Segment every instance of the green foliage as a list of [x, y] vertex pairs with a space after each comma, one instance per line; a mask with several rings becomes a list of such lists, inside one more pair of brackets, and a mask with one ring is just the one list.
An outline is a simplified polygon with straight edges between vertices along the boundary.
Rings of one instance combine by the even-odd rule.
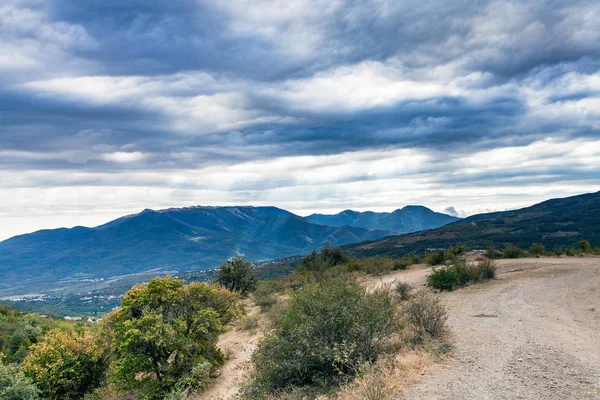
[[56, 329], [47, 333], [43, 340], [32, 347], [31, 351], [23, 362], [22, 369], [27, 376], [33, 380], [45, 399], [80, 399], [88, 392], [99, 386], [107, 369], [107, 349], [93, 336], [88, 331], [83, 334], [71, 333]]
[[388, 292], [383, 291], [369, 292], [355, 281], [331, 280], [309, 284], [298, 290], [285, 310], [276, 318], [274, 330], [265, 336], [252, 358], [254, 370], [248, 393], [258, 396], [297, 386], [315, 385], [320, 386], [328, 385], [345, 376], [351, 376], [357, 373], [360, 366], [374, 361], [382, 349], [382, 341], [397, 328], [394, 305]]
[[425, 262], [429, 265], [435, 266], [436, 265], [441, 265], [447, 263], [451, 263], [456, 261], [457, 257], [462, 254], [466, 251], [466, 247], [462, 245], [457, 246], [451, 246], [445, 250], [438, 250], [432, 253], [427, 254], [425, 258]]
[[8, 365], [2, 364], [0, 358], [0, 400], [37, 400], [39, 397], [37, 387], [21, 372], [16, 364]]
[[543, 244], [537, 243], [533, 243], [530, 248], [530, 253], [538, 257], [544, 254], [545, 250], [545, 246]]
[[433, 270], [431, 274], [426, 278], [426, 283], [428, 287], [440, 290], [444, 290], [451, 291], [454, 287], [454, 286], [459, 284], [460, 280], [460, 276], [456, 269], [450, 266], [446, 266], [448, 267], [443, 267]]
[[256, 297], [255, 298], [255, 304], [259, 306], [260, 307], [262, 312], [264, 312], [268, 311], [271, 307], [277, 303], [277, 299], [274, 296], [266, 294]]
[[218, 275], [215, 280], [229, 290], [239, 292], [244, 296], [255, 289], [258, 280], [250, 262], [240, 257], [238, 257], [228, 260], [228, 261], [220, 266]]
[[466, 261], [458, 260], [452, 264], [441, 268], [435, 269], [432, 272], [427, 278], [427, 286], [434, 289], [451, 291], [457, 285], [463, 286], [473, 282], [479, 282], [495, 278], [496, 274], [496, 263], [492, 260], [487, 259], [480, 261], [476, 264], [467, 263]]
[[572, 246], [565, 252], [566, 255], [571, 257], [577, 255], [577, 253], [576, 249]]
[[348, 261], [348, 257], [343, 253], [339, 247], [335, 248], [326, 245], [319, 254], [314, 250], [302, 260], [301, 270], [315, 272], [324, 270], [334, 266], [346, 263]]
[[407, 304], [405, 308], [405, 312], [407, 320], [421, 338], [426, 335], [437, 337], [443, 333], [445, 323], [447, 319], [447, 312], [445, 307], [440, 303], [439, 299], [424, 292], [421, 292], [414, 296]]
[[192, 283], [185, 285], [183, 281], [168, 277], [153, 279], [146, 284], [134, 286], [123, 298], [122, 307], [109, 316], [108, 321], [112, 330], [112, 343], [115, 351], [113, 367], [114, 371], [113, 379], [119, 388], [127, 390], [139, 390], [143, 399], [158, 399], [185, 383], [194, 366], [207, 362], [214, 368], [224, 362], [224, 356], [216, 345], [219, 334], [224, 331], [224, 327], [244, 311], [239, 304], [239, 295], [220, 286], [201, 283]]
[[479, 271], [478, 279], [482, 281], [494, 279], [496, 278], [497, 267], [496, 263], [492, 260], [482, 260], [477, 263], [477, 268]]
[[527, 256], [527, 252], [519, 247], [515, 245], [512, 245], [508, 246], [504, 249], [503, 254], [504, 258], [508, 258], [513, 259], [525, 257]]
[[586, 240], [583, 240], [579, 242], [579, 246], [581, 250], [585, 253], [589, 253], [591, 249], [590, 243]]
[[558, 257], [559, 257], [565, 253], [565, 252], [562, 248], [558, 247], [553, 250], [553, 254]]
[[4, 357], [4, 363], [21, 363], [28, 353], [31, 346], [39, 341], [46, 332], [56, 327], [60, 327], [64, 330], [72, 330], [73, 326], [67, 322], [55, 320], [51, 318], [44, 318], [38, 315], [30, 314], [23, 314], [17, 311], [12, 310], [5, 306], [0, 306], [0, 358]]

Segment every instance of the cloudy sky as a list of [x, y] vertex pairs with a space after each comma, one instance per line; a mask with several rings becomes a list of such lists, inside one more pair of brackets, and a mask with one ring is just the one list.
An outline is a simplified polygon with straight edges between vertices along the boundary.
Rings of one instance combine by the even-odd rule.
[[0, 3], [0, 238], [49, 227], [99, 224], [124, 214], [169, 206], [246, 204], [279, 206], [304, 215], [314, 211], [335, 212], [345, 209], [390, 211], [408, 204], [422, 204], [439, 211], [447, 209], [460, 215], [525, 206], [544, 199], [600, 190], [600, 5], [599, 1], [333, 0], [5, 0]]

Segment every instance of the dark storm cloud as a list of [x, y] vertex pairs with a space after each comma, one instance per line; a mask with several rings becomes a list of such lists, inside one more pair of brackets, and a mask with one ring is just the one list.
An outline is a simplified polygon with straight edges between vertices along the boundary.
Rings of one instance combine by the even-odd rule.
[[[7, 23], [0, 27], [0, 46], [21, 46], [23, 54], [12, 58], [4, 68], [0, 57], [0, 150], [9, 151], [0, 162], [2, 169], [82, 169], [93, 171], [160, 169], [192, 168], [219, 163], [232, 163], [295, 155], [320, 155], [367, 149], [412, 148], [433, 152], [449, 150], [448, 158], [483, 149], [528, 144], [549, 136], [560, 140], [599, 135], [599, 115], [585, 102], [598, 97], [600, 85], [580, 83], [585, 79], [597, 79], [600, 60], [599, 5], [592, 1], [561, 2], [419, 1], [288, 1], [284, 2], [212, 1], [31, 0], [13, 2], [0, 15]], [[356, 92], [380, 90], [354, 104], [353, 93], [335, 92], [349, 83], [362, 81]], [[386, 89], [401, 79], [415, 84], [389, 94]], [[126, 164], [114, 161], [124, 152], [142, 154]], [[69, 79], [83, 76], [110, 78], [115, 80], [81, 81]]]

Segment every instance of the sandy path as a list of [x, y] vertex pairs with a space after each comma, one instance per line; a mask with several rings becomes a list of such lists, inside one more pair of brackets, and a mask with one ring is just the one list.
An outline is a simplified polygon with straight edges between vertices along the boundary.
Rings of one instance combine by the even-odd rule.
[[[211, 400], [226, 400], [234, 398], [238, 392], [245, 372], [245, 366], [250, 360], [252, 355], [256, 348], [258, 341], [262, 335], [260, 329], [256, 329], [245, 331], [239, 331], [234, 328], [220, 336], [218, 346], [229, 357], [220, 370], [221, 374], [218, 378], [214, 380], [209, 388], [203, 392], [191, 397], [191, 399], [198, 400], [202, 399]], [[259, 311], [258, 307], [254, 307], [248, 314], [254, 316], [258, 315]]]
[[404, 395], [403, 399], [600, 399], [600, 258], [547, 259], [501, 260], [498, 280], [441, 295], [442, 300], [449, 308], [448, 324], [454, 346], [453, 356], [442, 368], [427, 376]]

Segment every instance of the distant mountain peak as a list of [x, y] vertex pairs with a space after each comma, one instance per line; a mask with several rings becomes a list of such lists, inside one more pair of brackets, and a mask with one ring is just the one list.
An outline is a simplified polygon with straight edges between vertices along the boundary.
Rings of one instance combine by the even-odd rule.
[[347, 226], [387, 230], [397, 233], [408, 233], [428, 229], [436, 228], [459, 220], [459, 218], [444, 214], [435, 212], [424, 206], [418, 205], [408, 205], [400, 209], [398, 209], [391, 213], [385, 212], [375, 212], [371, 211], [361, 212], [350, 210], [345, 210], [337, 214], [332, 215], [322, 214], [312, 214], [306, 218], [316, 223], [334, 226]]

